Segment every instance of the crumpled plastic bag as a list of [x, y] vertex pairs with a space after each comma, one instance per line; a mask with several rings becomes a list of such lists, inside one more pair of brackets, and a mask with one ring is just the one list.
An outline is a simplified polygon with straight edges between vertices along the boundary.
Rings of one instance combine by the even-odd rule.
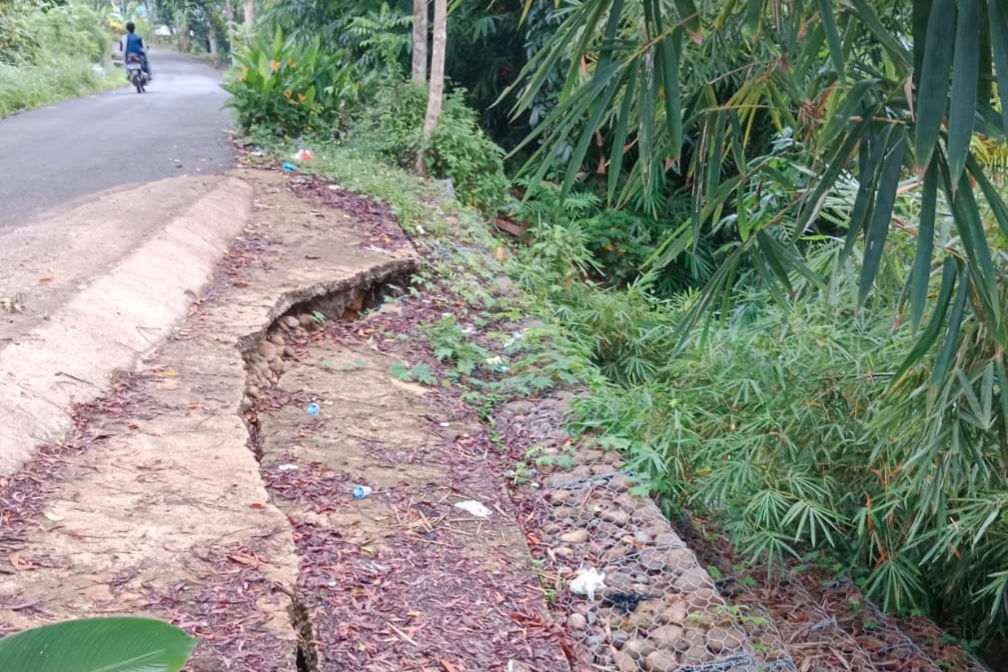
[[575, 578], [570, 581], [569, 588], [573, 594], [586, 596], [589, 600], [594, 601], [596, 591], [601, 592], [605, 587], [605, 573], [599, 573], [593, 566], [579, 568], [575, 574]]

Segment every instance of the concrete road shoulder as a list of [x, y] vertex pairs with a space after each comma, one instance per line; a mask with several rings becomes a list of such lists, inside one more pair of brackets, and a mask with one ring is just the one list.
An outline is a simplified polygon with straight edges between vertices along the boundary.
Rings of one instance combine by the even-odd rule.
[[227, 176], [173, 179], [103, 196], [97, 200], [52, 214], [41, 223], [0, 237], [0, 297], [18, 298], [25, 312], [0, 309], [0, 473], [8, 476], [33, 455], [37, 447], [56, 440], [71, 426], [73, 405], [102, 396], [116, 371], [129, 370], [164, 341], [211, 277], [217, 263], [249, 220], [252, 204], [252, 187], [238, 178]]

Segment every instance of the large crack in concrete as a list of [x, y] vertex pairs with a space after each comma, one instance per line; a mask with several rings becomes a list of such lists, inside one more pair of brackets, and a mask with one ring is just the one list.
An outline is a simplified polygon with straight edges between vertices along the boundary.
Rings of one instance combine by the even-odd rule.
[[[248, 433], [248, 447], [259, 463], [265, 455], [260, 440], [262, 427], [258, 411], [276, 404], [276, 398], [270, 395], [269, 389], [275, 387], [289, 363], [298, 359], [296, 347], [304, 348], [312, 333], [322, 329], [329, 320], [354, 321], [367, 311], [380, 308], [387, 297], [402, 295], [416, 269], [415, 259], [405, 259], [381, 264], [349, 278], [287, 292], [278, 300], [272, 313], [280, 313], [266, 327], [240, 339], [239, 348], [246, 365], [245, 398], [241, 406]], [[320, 655], [316, 645], [315, 627], [309, 607], [297, 588], [289, 593], [291, 621], [298, 637], [296, 663], [298, 672], [318, 672]], [[297, 402], [291, 397], [287, 397], [283, 403]]]

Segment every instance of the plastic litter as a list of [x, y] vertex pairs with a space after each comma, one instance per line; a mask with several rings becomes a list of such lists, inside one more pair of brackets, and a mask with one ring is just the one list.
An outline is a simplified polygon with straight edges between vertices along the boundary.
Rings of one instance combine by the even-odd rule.
[[575, 577], [569, 584], [569, 588], [572, 594], [586, 596], [589, 600], [594, 601], [596, 591], [601, 592], [605, 587], [605, 573], [599, 573], [593, 566], [579, 568], [575, 573]]
[[648, 596], [635, 592], [612, 592], [603, 598], [603, 604], [612, 606], [618, 608], [624, 614], [630, 614], [635, 610], [641, 601], [645, 600]]
[[285, 162], [282, 167], [285, 172], [294, 172], [298, 170], [297, 166], [293, 164]]
[[313, 417], [318, 415], [320, 411], [320, 406], [316, 403], [311, 403], [306, 406], [306, 410], [308, 414]]
[[506, 366], [502, 363], [503, 361], [500, 356], [495, 356], [488, 359], [484, 362], [495, 370], [502, 373], [506, 372], [508, 370]]
[[290, 463], [284, 463], [277, 466], [278, 470], [283, 471], [290, 471], [299, 470], [300, 468], [298, 465]]
[[353, 487], [353, 495], [355, 499], [361, 499], [365, 498], [373, 493], [373, 489], [371, 487], [364, 485], [358, 485]]
[[504, 343], [503, 347], [507, 348], [511, 346], [523, 338], [523, 332], [513, 332], [508, 340]]
[[472, 500], [466, 500], [468, 501], [457, 502], [454, 506], [467, 512], [474, 516], [484, 518], [488, 517], [493, 513], [490, 509], [478, 501]]
[[310, 161], [314, 159], [313, 153], [309, 150], [301, 149], [292, 156], [292, 158], [297, 161]]

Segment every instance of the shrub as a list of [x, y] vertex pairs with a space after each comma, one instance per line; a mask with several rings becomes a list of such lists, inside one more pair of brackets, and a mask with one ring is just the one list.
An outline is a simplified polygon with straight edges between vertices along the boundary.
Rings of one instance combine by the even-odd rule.
[[28, 19], [27, 26], [33, 40], [39, 47], [39, 53], [54, 58], [61, 56], [69, 56], [81, 59], [93, 64], [100, 62], [109, 54], [112, 40], [108, 28], [108, 17], [96, 10], [82, 4], [67, 4], [36, 10]]
[[[503, 151], [486, 136], [478, 125], [476, 115], [464, 102], [464, 91], [457, 90], [446, 95], [437, 131], [430, 140], [427, 156], [431, 175], [452, 180], [459, 200], [484, 212], [495, 213], [507, 203], [509, 183], [502, 162]], [[372, 145], [386, 158], [405, 168], [412, 168], [423, 142], [422, 132], [428, 97], [426, 88], [391, 78], [377, 88], [374, 102], [362, 129]]]
[[239, 126], [246, 131], [267, 129], [280, 136], [297, 137], [301, 134], [344, 125], [347, 108], [356, 98], [357, 89], [353, 65], [346, 62], [343, 52], [323, 52], [318, 37], [307, 43], [285, 38], [279, 28], [271, 42], [261, 35], [233, 53], [237, 68], [232, 71], [224, 88], [233, 95], [228, 104], [237, 112]]
[[18, 4], [13, 4], [7, 7], [0, 8], [0, 64], [16, 65], [26, 63], [37, 51], [37, 46], [33, 39], [27, 24], [30, 13], [25, 6]]

